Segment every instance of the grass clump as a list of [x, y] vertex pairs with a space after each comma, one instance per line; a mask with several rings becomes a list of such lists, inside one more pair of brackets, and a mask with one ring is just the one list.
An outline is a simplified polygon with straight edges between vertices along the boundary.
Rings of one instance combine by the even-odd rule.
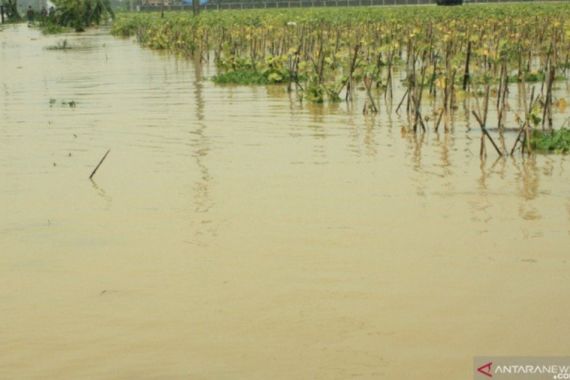
[[570, 129], [563, 128], [556, 131], [533, 131], [531, 138], [531, 146], [534, 151], [545, 153], [570, 153]]
[[212, 79], [216, 84], [225, 84], [248, 85], [263, 85], [284, 83], [288, 78], [286, 74], [273, 71], [275, 70], [266, 69], [262, 71], [255, 71], [254, 69], [240, 69], [227, 71], [214, 76]]
[[237, 71], [230, 71], [216, 75], [212, 79], [214, 83], [219, 84], [226, 84], [249, 85], [263, 85], [268, 84], [268, 80], [262, 73], [254, 71], [246, 70], [241, 70]]

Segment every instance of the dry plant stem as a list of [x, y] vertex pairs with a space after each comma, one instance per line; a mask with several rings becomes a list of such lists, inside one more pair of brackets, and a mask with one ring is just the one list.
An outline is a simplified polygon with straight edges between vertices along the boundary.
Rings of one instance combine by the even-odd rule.
[[465, 91], [467, 88], [469, 80], [470, 75], [469, 71], [469, 67], [471, 55], [471, 41], [468, 42], [467, 53], [466, 58], [464, 75], [463, 82], [463, 90]]
[[555, 69], [551, 61], [550, 63], [548, 73], [546, 88], [546, 93], [543, 112], [542, 119], [542, 128], [544, 131], [546, 122], [548, 119], [548, 126], [551, 130], [553, 126], [552, 113], [552, 91], [553, 83], [555, 79]]
[[356, 68], [357, 61], [358, 55], [361, 45], [359, 42], [355, 47], [354, 50], [353, 58], [352, 59], [348, 78], [346, 82], [346, 87], [347, 87], [345, 100], [347, 101], [352, 100], [352, 88], [353, 74]]
[[523, 154], [524, 152], [525, 147], [529, 154], [531, 153], [530, 136], [530, 117], [534, 103], [534, 95], [535, 89], [536, 88], [532, 87], [530, 100], [526, 114], [525, 127], [524, 141], [523, 148]]
[[[530, 104], [527, 103], [526, 98], [526, 86], [522, 85], [524, 86], [522, 91], [524, 98], [523, 100], [525, 109], [525, 119], [521, 124], [519, 132], [511, 150], [510, 154], [513, 155], [515, 150], [518, 143], [521, 142], [522, 146], [521, 151], [524, 155], [525, 147], [525, 143], [529, 143], [527, 134], [529, 134], [530, 113], [537, 102], [538, 102], [539, 98], [534, 98], [534, 87], [532, 87], [531, 93]], [[521, 119], [518, 114], [516, 116], [518, 120], [522, 120]], [[528, 144], [528, 150], [530, 154], [530, 144]]]
[[435, 125], [435, 131], [438, 132], [438, 129], [440, 124], [445, 111], [443, 108], [442, 108], [437, 119], [437, 121]]
[[371, 93], [372, 80], [370, 77], [366, 76], [363, 78], [363, 82], [365, 86], [367, 97], [367, 101], [366, 101], [363, 109], [363, 113], [367, 115], [368, 111], [369, 111], [373, 113], [377, 113], [378, 109], [376, 105], [373, 97]]

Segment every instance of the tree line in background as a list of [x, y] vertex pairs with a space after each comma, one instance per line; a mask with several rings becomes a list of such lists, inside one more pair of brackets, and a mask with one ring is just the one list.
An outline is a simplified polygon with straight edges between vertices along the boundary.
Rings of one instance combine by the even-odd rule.
[[[114, 18], [114, 14], [109, 0], [52, 0], [54, 7], [48, 10], [44, 9], [37, 14], [30, 8], [27, 14], [28, 21], [38, 21], [41, 27], [46, 30], [55, 30], [59, 28], [72, 28], [76, 31], [82, 31], [91, 26], [98, 25], [107, 19]], [[5, 0], [3, 4], [4, 14], [8, 22], [18, 22], [23, 19], [18, 10], [17, 0]]]

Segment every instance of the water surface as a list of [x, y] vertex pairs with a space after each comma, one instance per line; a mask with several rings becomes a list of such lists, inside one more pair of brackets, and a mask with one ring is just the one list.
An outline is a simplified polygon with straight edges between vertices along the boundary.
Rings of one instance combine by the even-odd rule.
[[[215, 73], [211, 67], [140, 48], [132, 41], [111, 38], [105, 31], [46, 37], [22, 25], [0, 30], [0, 379], [402, 379], [469, 379], [474, 355], [563, 355], [569, 353], [568, 326], [570, 278], [570, 164], [568, 156], [546, 155], [495, 160], [491, 149], [486, 161], [479, 160], [479, 131], [458, 111], [452, 132], [405, 133], [403, 118], [382, 111], [377, 117], [362, 116], [363, 94], [356, 105], [302, 106], [279, 87], [219, 87], [206, 79]], [[92, 181], [87, 178], [107, 148], [112, 151]], [[65, 39], [74, 48], [66, 51], [45, 50]], [[570, 115], [561, 109], [555, 116], [558, 123]], [[568, 94], [565, 82], [558, 93]], [[510, 147], [515, 135], [506, 135]]]

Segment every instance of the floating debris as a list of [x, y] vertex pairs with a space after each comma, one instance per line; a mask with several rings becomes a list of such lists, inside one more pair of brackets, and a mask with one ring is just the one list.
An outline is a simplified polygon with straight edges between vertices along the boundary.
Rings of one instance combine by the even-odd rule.
[[[77, 106], [77, 102], [73, 100], [69, 101], [62, 100], [61, 103], [62, 106], [69, 106], [70, 108], [74, 108]], [[53, 98], [50, 98], [49, 103], [50, 107], [52, 107], [57, 103], [57, 99]]]
[[62, 101], [61, 105], [66, 105], [70, 107], [71, 108], [75, 108], [77, 104], [74, 100], [70, 100], [72, 101]]

